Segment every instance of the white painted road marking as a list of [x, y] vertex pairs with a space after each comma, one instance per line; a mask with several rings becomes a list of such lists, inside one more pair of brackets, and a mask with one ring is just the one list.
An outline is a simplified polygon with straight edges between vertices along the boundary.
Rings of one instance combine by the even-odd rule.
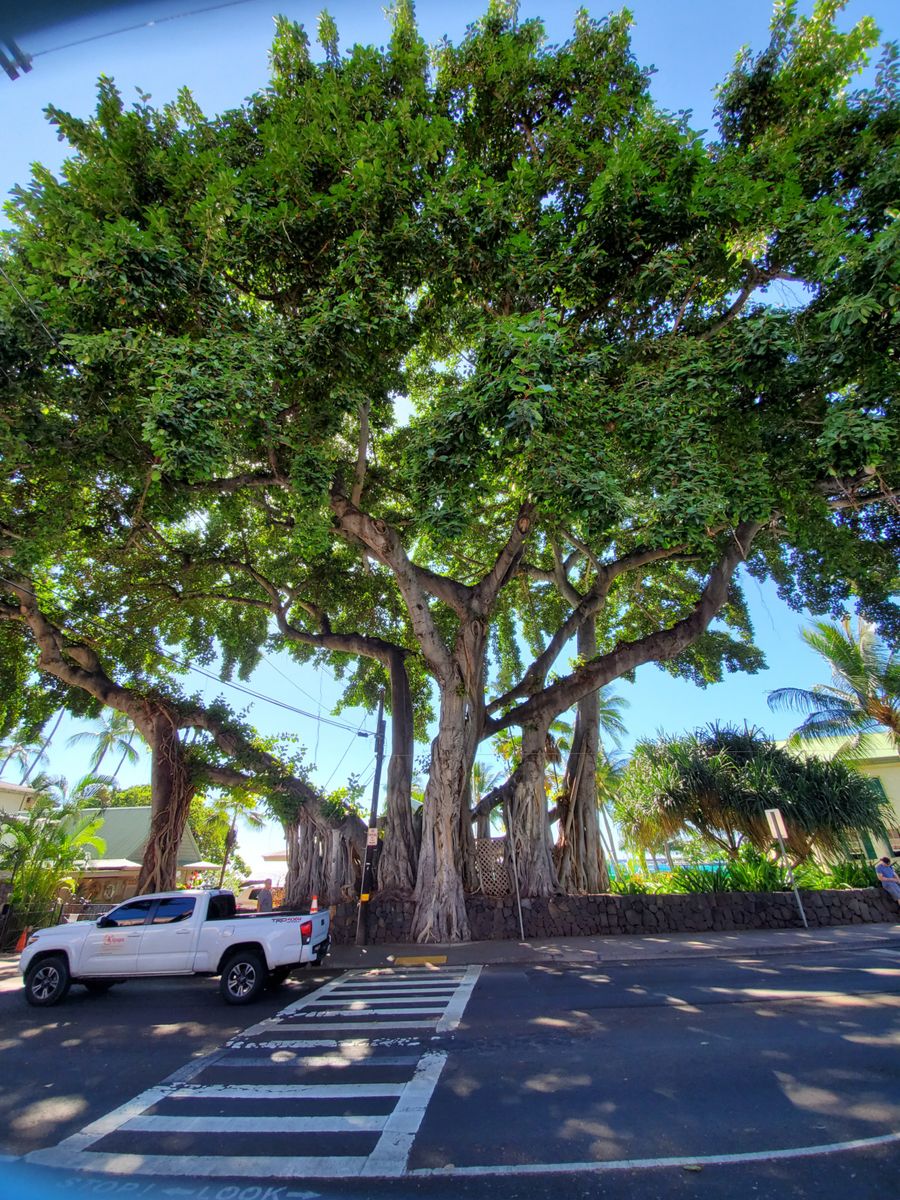
[[584, 1162], [566, 1162], [535, 1164], [484, 1165], [461, 1167], [449, 1165], [443, 1168], [414, 1168], [404, 1172], [405, 1177], [438, 1177], [447, 1178], [471, 1176], [532, 1175], [577, 1173], [598, 1173], [714, 1165], [730, 1165], [793, 1159], [868, 1149], [900, 1142], [900, 1131], [887, 1134], [842, 1142], [764, 1151], [752, 1151], [718, 1155], [683, 1156]]
[[469, 966], [465, 972], [459, 987], [447, 1007], [444, 1015], [438, 1023], [437, 1028], [437, 1033], [451, 1032], [457, 1028], [476, 984], [481, 970], [481, 966]]
[[[108, 1175], [187, 1176], [197, 1178], [298, 1178], [397, 1177], [406, 1171], [411, 1148], [446, 1061], [445, 1051], [422, 1052], [418, 1037], [364, 1037], [365, 1031], [409, 1029], [443, 1032], [457, 1027], [480, 972], [478, 968], [430, 972], [427, 982], [440, 985], [422, 992], [423, 975], [405, 971], [399, 980], [386, 972], [359, 972], [337, 979], [234, 1037], [223, 1049], [194, 1062], [52, 1148], [27, 1155], [28, 1161], [45, 1166]], [[369, 1140], [370, 1152], [322, 1156], [160, 1153], [158, 1138], [173, 1134], [199, 1138], [212, 1134], [288, 1135], [319, 1132], [345, 1139], [347, 1149], [357, 1150], [360, 1138]], [[351, 1104], [384, 1099], [395, 1101], [387, 1113], [343, 1112], [259, 1114], [259, 1101]], [[344, 1071], [365, 1066], [368, 1083], [280, 1083], [284, 1070]], [[271, 1072], [272, 1084], [210, 1083], [192, 1082], [212, 1067], [216, 1073], [250, 1066]], [[408, 1073], [405, 1081], [378, 1082], [378, 1067]], [[190, 1110], [195, 1103], [214, 1100], [226, 1106], [214, 1115]], [[114, 1134], [118, 1142], [115, 1150], [97, 1144]], [[410, 1014], [429, 1014], [428, 1019], [400, 1020]], [[283, 1034], [302, 1030], [307, 1036], [294, 1039]], [[382, 1047], [395, 1051], [381, 1056]], [[357, 1036], [340, 1037], [345, 1030]]]
[[418, 1061], [418, 1055], [388, 1056], [381, 1056], [370, 1058], [355, 1058], [336, 1055], [297, 1056], [285, 1051], [276, 1051], [275, 1054], [284, 1054], [288, 1057], [279, 1058], [272, 1054], [267, 1057], [245, 1056], [234, 1053], [227, 1060], [209, 1065], [214, 1069], [220, 1067], [226, 1069], [265, 1068], [273, 1066], [303, 1068], [308, 1070], [327, 1069], [341, 1069], [367, 1067], [401, 1067], [414, 1066]]
[[347, 1116], [322, 1116], [294, 1117], [269, 1115], [262, 1117], [248, 1116], [245, 1112], [238, 1116], [178, 1116], [150, 1115], [135, 1118], [122, 1127], [122, 1132], [172, 1133], [176, 1134], [209, 1133], [255, 1133], [259, 1134], [381, 1132], [387, 1120], [387, 1115], [362, 1114]]
[[385, 1124], [382, 1137], [362, 1168], [361, 1174], [374, 1177], [384, 1176], [395, 1177], [404, 1174], [414, 1139], [418, 1131], [446, 1060], [446, 1053], [430, 1053], [423, 1056], [414, 1076]]
[[205, 1085], [193, 1085], [189, 1087], [181, 1087], [169, 1093], [168, 1099], [204, 1099], [249, 1100], [267, 1099], [280, 1100], [309, 1099], [345, 1099], [401, 1096], [406, 1085], [399, 1083], [362, 1083], [350, 1084], [243, 1085], [239, 1084]]

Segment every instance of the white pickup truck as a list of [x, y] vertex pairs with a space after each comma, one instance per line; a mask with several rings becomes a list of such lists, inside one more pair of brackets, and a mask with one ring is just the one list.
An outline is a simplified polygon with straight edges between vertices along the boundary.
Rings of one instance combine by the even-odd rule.
[[234, 894], [220, 890], [185, 890], [133, 897], [94, 921], [65, 924], [32, 932], [18, 965], [24, 977], [26, 1001], [33, 1006], [50, 1006], [62, 1001], [74, 981], [92, 992], [104, 992], [117, 983], [134, 978], [162, 976], [220, 975], [220, 994], [230, 1004], [246, 1004], [257, 998], [267, 985], [282, 983], [295, 967], [322, 962], [330, 947], [328, 912], [303, 913], [279, 911], [263, 914], [236, 914]]

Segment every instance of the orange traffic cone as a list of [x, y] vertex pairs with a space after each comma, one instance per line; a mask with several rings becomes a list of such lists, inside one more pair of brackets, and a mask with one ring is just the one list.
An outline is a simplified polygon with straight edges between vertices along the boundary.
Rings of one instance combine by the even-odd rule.
[[310, 910], [311, 913], [315, 913], [318, 912], [318, 903], [317, 894], [313, 894], [311, 901]]
[[27, 943], [31, 928], [25, 927], [22, 931], [15, 947], [15, 951], [18, 955], [23, 951]]

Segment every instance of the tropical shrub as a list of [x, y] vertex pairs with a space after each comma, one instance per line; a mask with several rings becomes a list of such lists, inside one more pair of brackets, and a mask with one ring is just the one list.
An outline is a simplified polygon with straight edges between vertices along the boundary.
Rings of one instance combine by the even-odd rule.
[[655, 889], [651, 886], [646, 878], [637, 873], [631, 873], [620, 868], [615, 877], [610, 880], [609, 891], [614, 894], [625, 895], [642, 895], [651, 894]]
[[831, 866], [828, 873], [829, 882], [827, 886], [838, 888], [858, 888], [879, 886], [879, 880], [872, 865], [859, 862], [847, 861]]
[[728, 864], [726, 869], [730, 883], [730, 890], [754, 892], [770, 892], [786, 890], [790, 887], [788, 872], [784, 864], [767, 857], [751, 846], [746, 845], [741, 848], [739, 857]]
[[677, 894], [710, 893], [729, 891], [733, 890], [728, 868], [723, 866], [708, 868], [700, 866], [680, 866], [671, 871], [660, 890]]
[[48, 796], [40, 796], [26, 813], [0, 815], [0, 869], [8, 874], [12, 887], [12, 905], [18, 910], [26, 912], [29, 925], [39, 925], [52, 919], [62, 888], [73, 888], [78, 874], [90, 858], [92, 849], [102, 855], [106, 844], [96, 835], [103, 819], [85, 817], [80, 802], [57, 807]]
[[614, 808], [627, 846], [652, 851], [674, 838], [698, 836], [734, 862], [748, 846], [765, 853], [773, 841], [765, 816], [767, 808], [781, 808], [788, 827], [787, 847], [796, 863], [809, 857], [815, 847], [836, 856], [853, 833], [883, 834], [887, 801], [878, 783], [859, 774], [842, 762], [798, 759], [776, 746], [760, 729], [713, 725], [683, 736], [662, 735], [639, 743], [624, 774]]

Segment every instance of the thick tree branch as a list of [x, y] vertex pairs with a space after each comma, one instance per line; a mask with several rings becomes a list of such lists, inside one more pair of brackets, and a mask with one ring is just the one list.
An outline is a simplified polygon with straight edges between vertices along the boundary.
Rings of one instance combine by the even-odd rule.
[[85, 644], [72, 641], [41, 611], [30, 580], [15, 580], [5, 577], [4, 584], [17, 598], [22, 621], [28, 626], [37, 647], [39, 668], [69, 686], [84, 691], [105, 705], [124, 713], [130, 718], [143, 736], [150, 740], [150, 705], [145, 699], [113, 681], [103, 668], [95, 651]]
[[264, 472], [260, 471], [240, 474], [230, 477], [200, 481], [189, 484], [188, 488], [192, 491], [213, 492], [221, 494], [232, 494], [245, 489], [263, 489], [275, 487], [284, 487], [285, 483], [273, 472]]
[[[659, 630], [635, 641], [618, 645], [611, 651], [579, 666], [576, 670], [497, 719], [486, 722], [483, 736], [489, 736], [511, 726], [551, 719], [573, 705], [590, 692], [650, 661], [665, 661], [678, 655], [704, 632], [727, 599], [731, 579], [739, 563], [746, 558], [754, 539], [764, 525], [757, 522], [743, 522], [737, 527], [723, 556], [711, 572], [700, 598], [692, 613], [668, 629]], [[640, 559], [654, 552], [646, 551], [627, 556], [621, 561]]]
[[[258, 791], [271, 790], [292, 796], [318, 819], [325, 820], [320, 795], [305, 781], [287, 773], [283, 764], [273, 755], [256, 747], [243, 732], [204, 709], [183, 707], [179, 710], [178, 721], [180, 727], [201, 729], [209, 734], [218, 748], [230, 758], [252, 770], [256, 775], [255, 781], [251, 786]], [[204, 767], [206, 774], [218, 768]]]
[[499, 553], [491, 569], [471, 591], [471, 609], [480, 618], [489, 616], [499, 594], [516, 570], [524, 549], [524, 544], [530, 530], [535, 506], [530, 502], [526, 502], [521, 505], [514, 526], [506, 543]]
[[591, 589], [581, 598], [570, 584], [565, 594], [573, 594], [578, 601], [567, 618], [556, 631], [545, 649], [528, 668], [519, 683], [503, 695], [490, 702], [486, 712], [494, 713], [506, 707], [516, 699], [531, 695], [541, 689], [548, 672], [565, 646], [575, 635], [582, 624], [602, 607], [615, 579], [626, 573], [663, 560], [679, 557], [683, 552], [683, 547], [677, 546], [670, 548], [638, 549], [609, 564], [598, 564], [598, 575]]
[[435, 576], [414, 565], [408, 557], [396, 531], [386, 522], [374, 519], [358, 509], [338, 491], [334, 489], [331, 502], [341, 534], [357, 539], [367, 547], [375, 558], [391, 570], [406, 604], [413, 630], [428, 664], [440, 683], [449, 683], [454, 677], [453, 660], [439, 633], [429, 607], [429, 593], [446, 602], [464, 619], [468, 614], [468, 589], [454, 581]]
[[367, 401], [360, 405], [359, 414], [359, 428], [357, 450], [357, 458], [354, 473], [354, 480], [351, 495], [351, 503], [358, 508], [361, 502], [367, 467], [367, 462], [369, 431], [370, 402]]

